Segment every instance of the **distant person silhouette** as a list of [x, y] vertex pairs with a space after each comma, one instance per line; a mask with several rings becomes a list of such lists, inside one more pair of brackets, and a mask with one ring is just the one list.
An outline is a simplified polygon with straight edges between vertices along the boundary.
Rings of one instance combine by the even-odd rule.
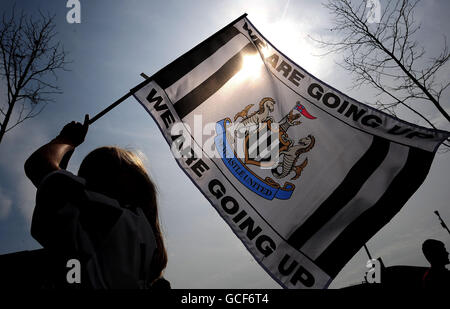
[[422, 246], [422, 250], [426, 258], [430, 262], [431, 266], [426, 272], [423, 277], [422, 286], [425, 288], [435, 289], [450, 288], [450, 271], [445, 268], [445, 264], [446, 265], [450, 263], [449, 258], [449, 254], [446, 249], [444, 243], [440, 241], [432, 239], [427, 239]]
[[25, 173], [37, 188], [36, 203], [32, 219], [31, 234], [42, 246], [66, 261], [75, 258], [81, 262], [81, 280], [80, 287], [101, 289], [112, 288], [170, 288], [170, 283], [161, 277], [168, 261], [159, 222], [156, 189], [138, 156], [129, 151], [115, 147], [101, 147], [88, 154], [82, 162], [77, 176], [65, 170], [75, 148], [83, 142], [87, 133], [89, 118], [87, 114], [84, 123], [71, 122], [65, 126], [57, 137], [34, 152], [25, 163]]

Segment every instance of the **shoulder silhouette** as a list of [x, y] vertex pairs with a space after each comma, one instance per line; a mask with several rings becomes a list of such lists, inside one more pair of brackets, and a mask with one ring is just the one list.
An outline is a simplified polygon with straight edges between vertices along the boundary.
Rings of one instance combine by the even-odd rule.
[[438, 240], [431, 239], [427, 239], [422, 246], [422, 250], [425, 257], [427, 259], [431, 266], [426, 272], [423, 277], [422, 283], [424, 288], [438, 289], [450, 287], [450, 271], [445, 268], [446, 265], [450, 263], [449, 258], [449, 254], [446, 249], [444, 243]]

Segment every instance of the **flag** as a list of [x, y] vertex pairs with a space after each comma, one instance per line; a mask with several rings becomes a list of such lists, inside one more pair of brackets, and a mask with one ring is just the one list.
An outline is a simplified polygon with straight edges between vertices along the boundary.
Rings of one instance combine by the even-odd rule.
[[154, 119], [168, 143], [179, 166], [209, 201], [265, 271], [284, 288], [325, 288], [358, 250], [398, 212], [423, 182], [429, 170], [438, 146], [449, 136], [448, 132], [428, 129], [401, 120], [356, 101], [316, 78], [275, 48], [243, 15], [168, 65], [135, 88], [134, 96]]

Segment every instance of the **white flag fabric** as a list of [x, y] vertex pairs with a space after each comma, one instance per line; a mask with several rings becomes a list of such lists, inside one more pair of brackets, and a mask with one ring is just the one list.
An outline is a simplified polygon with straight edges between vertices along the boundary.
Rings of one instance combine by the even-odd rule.
[[[279, 51], [259, 33], [244, 14], [239, 18], [167, 66], [135, 88], [134, 96], [154, 119], [171, 148], [180, 167], [210, 202], [261, 266], [284, 288], [325, 288], [358, 250], [398, 212], [425, 179], [437, 149], [450, 133], [425, 128], [400, 120], [354, 100], [311, 75]], [[276, 161], [264, 166], [268, 158], [249, 142], [249, 132], [242, 140], [243, 155], [238, 154], [236, 142], [229, 128], [236, 128], [245, 124], [265, 124], [268, 144], [277, 145]], [[181, 133], [174, 129], [181, 124], [189, 133]], [[200, 118], [203, 126], [199, 129], [197, 124]]]

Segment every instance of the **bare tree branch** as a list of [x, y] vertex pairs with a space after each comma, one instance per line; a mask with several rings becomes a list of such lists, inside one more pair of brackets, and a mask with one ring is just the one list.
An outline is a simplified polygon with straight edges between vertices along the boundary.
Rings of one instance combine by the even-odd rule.
[[38, 115], [45, 107], [47, 103], [53, 101], [52, 96], [61, 92], [56, 83], [56, 75], [59, 70], [64, 70], [67, 63], [66, 54], [59, 41], [56, 40], [56, 33], [53, 16], [39, 12], [39, 16], [35, 17], [26, 15], [23, 11], [17, 16], [15, 9], [14, 8], [9, 16], [4, 12], [0, 24], [0, 80], [6, 84], [7, 101], [2, 103], [0, 107], [1, 116], [0, 129], [0, 144], [5, 134], [23, 122]]
[[330, 30], [337, 34], [338, 40], [333, 41], [313, 38], [325, 50], [324, 54], [337, 53], [343, 55], [343, 60], [340, 64], [343, 68], [353, 73], [355, 83], [353, 87], [358, 88], [367, 84], [377, 91], [377, 97], [384, 98], [372, 104], [394, 116], [399, 106], [403, 106], [426, 122], [431, 128], [436, 128], [431, 119], [419, 111], [413, 104], [432, 104], [446, 120], [450, 122], [450, 117], [441, 104], [440, 99], [449, 86], [450, 82], [440, 80], [438, 74], [449, 62], [450, 55], [445, 37], [443, 47], [439, 55], [431, 59], [427, 62], [425, 58], [425, 50], [415, 37], [421, 26], [414, 19], [414, 11], [420, 1], [410, 0], [388, 1], [382, 11], [379, 22], [375, 24], [368, 24], [368, 0], [353, 2], [349, 0], [329, 0], [325, 5], [333, 16], [333, 26]]

